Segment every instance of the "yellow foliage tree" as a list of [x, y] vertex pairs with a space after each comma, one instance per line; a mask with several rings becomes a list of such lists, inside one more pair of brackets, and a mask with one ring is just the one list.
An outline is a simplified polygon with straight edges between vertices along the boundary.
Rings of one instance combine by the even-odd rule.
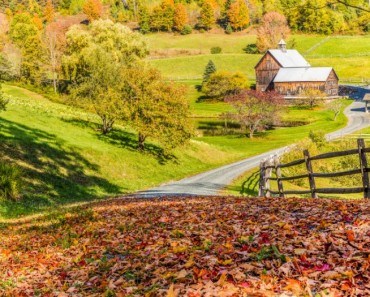
[[212, 28], [216, 21], [215, 15], [215, 11], [212, 4], [211, 0], [205, 0], [203, 3], [202, 8], [200, 13], [199, 26], [204, 28], [204, 29], [208, 30]]

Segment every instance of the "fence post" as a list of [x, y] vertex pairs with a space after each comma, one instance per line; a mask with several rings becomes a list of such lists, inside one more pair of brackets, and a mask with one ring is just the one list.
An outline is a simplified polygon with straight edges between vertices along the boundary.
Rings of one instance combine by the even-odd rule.
[[277, 178], [277, 182], [279, 195], [280, 198], [284, 198], [285, 197], [284, 195], [283, 184], [281, 178], [282, 177], [281, 172], [281, 168], [279, 167], [280, 163], [278, 155], [277, 157], [276, 155], [274, 161], [276, 173]]
[[[266, 194], [265, 192], [265, 197], [269, 197], [271, 196], [270, 189], [270, 181], [269, 179], [272, 175], [272, 168], [267, 168], [266, 170], [265, 168], [264, 179], [264, 183]], [[264, 163], [268, 166], [271, 166], [273, 164], [271, 156], [270, 156], [268, 160]]]
[[361, 138], [357, 140], [359, 153], [360, 160], [360, 164], [363, 184], [364, 194], [364, 198], [368, 198], [370, 197], [369, 188], [369, 178], [367, 170], [368, 165], [367, 163], [367, 159], [365, 149], [365, 144], [364, 139]]
[[259, 197], [263, 197], [264, 195], [264, 190], [265, 184], [264, 186], [265, 176], [265, 163], [266, 162], [262, 161], [260, 163], [260, 173], [259, 186], [259, 190], [258, 195]]
[[304, 150], [304, 157], [308, 174], [309, 183], [311, 192], [311, 197], [313, 198], [317, 198], [316, 187], [314, 178], [312, 174], [313, 174], [312, 164], [310, 159], [310, 155], [308, 150]]

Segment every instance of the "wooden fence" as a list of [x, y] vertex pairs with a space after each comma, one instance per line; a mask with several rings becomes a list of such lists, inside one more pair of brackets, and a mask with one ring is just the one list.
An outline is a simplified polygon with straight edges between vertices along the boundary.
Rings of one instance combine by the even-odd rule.
[[[370, 170], [367, 160], [366, 153], [370, 152], [370, 148], [366, 148], [365, 145], [364, 139], [357, 139], [358, 147], [354, 149], [343, 151], [326, 153], [315, 156], [310, 156], [309, 151], [304, 149], [303, 154], [303, 158], [286, 164], [280, 164], [278, 157], [271, 158], [260, 163], [259, 197], [260, 196], [270, 197], [272, 195], [276, 195], [282, 198], [289, 194], [293, 195], [306, 194], [310, 194], [312, 198], [317, 198], [319, 194], [340, 194], [363, 193], [364, 198], [370, 198], [369, 174]], [[341, 172], [317, 173], [313, 171], [312, 161], [332, 158], [337, 157], [348, 156], [351, 155], [359, 155], [359, 160], [360, 168]], [[354, 175], [355, 174], [361, 174], [362, 178], [362, 187], [350, 188], [316, 188], [315, 178], [329, 178]], [[307, 177], [309, 184], [309, 189], [305, 190], [284, 190], [283, 181], [302, 179]], [[306, 174], [294, 176], [282, 176], [281, 169], [296, 166], [304, 163], [307, 171]], [[278, 191], [271, 190], [270, 185], [270, 181], [276, 181], [277, 185]], [[274, 170], [276, 177], [271, 177]]]

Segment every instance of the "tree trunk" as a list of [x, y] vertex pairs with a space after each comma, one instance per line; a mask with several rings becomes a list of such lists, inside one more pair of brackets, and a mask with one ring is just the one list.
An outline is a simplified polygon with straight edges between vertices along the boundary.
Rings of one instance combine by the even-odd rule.
[[55, 75], [55, 74], [54, 72], [53, 78], [53, 82], [54, 92], [57, 93], [57, 79]]
[[340, 112], [335, 112], [334, 121], [336, 121], [336, 119]]
[[146, 136], [142, 135], [144, 134], [139, 133], [138, 138], [138, 150], [142, 152], [143, 150], [144, 152], [145, 146], [145, 142]]
[[103, 126], [102, 129], [102, 134], [105, 135], [112, 130], [112, 127], [114, 123], [114, 120], [113, 119], [109, 119], [106, 115], [102, 116], [101, 117]]

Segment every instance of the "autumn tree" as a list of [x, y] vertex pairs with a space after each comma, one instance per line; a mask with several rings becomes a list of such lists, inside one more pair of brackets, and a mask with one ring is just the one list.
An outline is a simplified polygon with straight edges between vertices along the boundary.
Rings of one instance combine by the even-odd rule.
[[28, 4], [27, 11], [28, 12], [32, 14], [35, 14], [40, 15], [42, 11], [37, 1], [35, 0], [28, 0]]
[[336, 99], [334, 100], [328, 104], [327, 109], [332, 112], [334, 113], [333, 121], [336, 121], [337, 118], [340, 113], [344, 107], [345, 106], [343, 102], [344, 101], [338, 100], [340, 99]]
[[101, 18], [103, 12], [103, 8], [101, 0], [87, 0], [84, 5], [83, 7], [83, 11], [87, 16], [88, 20], [91, 21]]
[[2, 86], [0, 82], [0, 112], [3, 111], [7, 110], [6, 109], [6, 105], [8, 104], [8, 99], [6, 99], [2, 90]]
[[20, 50], [22, 57], [20, 73], [21, 74], [21, 78], [29, 82], [34, 83], [40, 80], [42, 75], [41, 70], [42, 69], [43, 49], [41, 41], [41, 34], [38, 28], [34, 22], [34, 18], [28, 13], [19, 13], [14, 16], [10, 25], [9, 37], [13, 42]]
[[283, 110], [284, 99], [281, 95], [274, 91], [268, 92], [262, 92], [254, 90], [243, 90], [226, 97], [225, 102], [229, 103], [234, 108], [235, 112], [230, 114], [234, 119], [239, 122], [242, 128], [247, 132], [249, 132], [249, 137], [253, 138], [255, 132], [268, 127], [276, 123], [280, 119], [281, 113]]
[[257, 31], [257, 42], [256, 42], [259, 52], [265, 52], [267, 49], [276, 48], [280, 39], [286, 39], [290, 32], [290, 30], [287, 24], [287, 21], [285, 17], [279, 13], [275, 12], [269, 12], [263, 16], [262, 21], [261, 19], [261, 24]]
[[91, 48], [100, 47], [115, 57], [118, 63], [128, 66], [137, 63], [146, 56], [148, 52], [146, 44], [139, 33], [133, 32], [127, 27], [119, 23], [114, 23], [109, 20], [95, 20], [88, 26], [75, 25], [70, 28], [66, 34], [66, 48], [62, 60], [62, 66], [64, 75], [73, 82], [77, 83], [84, 77], [90, 75], [91, 71], [85, 63], [84, 57]]
[[178, 2], [175, 6], [175, 11], [173, 21], [173, 26], [175, 30], [180, 31], [182, 30], [187, 23], [188, 21], [187, 12], [186, 8], [183, 4], [179, 3]]
[[53, 83], [54, 92], [56, 93], [57, 91], [58, 77], [61, 71], [61, 63], [62, 57], [66, 42], [63, 27], [60, 26], [59, 23], [50, 23], [45, 29], [42, 36], [42, 40], [45, 54], [44, 61], [44, 66], [47, 72], [51, 74]]
[[156, 139], [167, 151], [184, 143], [191, 138], [192, 129], [188, 119], [190, 109], [186, 94], [185, 87], [165, 80], [157, 70], [143, 67], [135, 67], [126, 70], [126, 80], [124, 81], [125, 97], [128, 101], [128, 106], [129, 122], [132, 128], [136, 130], [138, 134], [138, 149], [142, 152], [145, 148], [145, 141], [149, 138]]
[[249, 11], [247, 6], [244, 0], [237, 0], [231, 4], [229, 9], [227, 13], [229, 23], [234, 30], [241, 30], [247, 27], [248, 26], [250, 21], [249, 16]]
[[147, 53], [147, 47], [140, 34], [132, 32], [130, 29], [118, 23], [114, 23], [109, 20], [95, 20], [88, 27], [77, 25], [71, 27], [66, 35], [66, 49], [62, 61], [62, 66], [64, 74], [73, 84], [71, 91], [74, 99], [73, 103], [83, 107], [97, 114], [100, 118], [102, 122], [102, 133], [108, 133], [111, 129], [117, 117], [122, 116], [125, 105], [124, 101], [118, 101], [118, 98], [122, 98], [120, 91], [120, 84], [123, 80], [121, 70], [130, 67], [139, 65]]
[[215, 15], [215, 11], [210, 0], [205, 0], [202, 5], [199, 20], [199, 27], [203, 28], [206, 30], [207, 30], [211, 29], [214, 25], [216, 21]]
[[9, 80], [13, 78], [15, 76], [13, 71], [12, 68], [11, 63], [6, 55], [2, 53], [0, 53], [0, 81], [5, 80]]
[[243, 74], [239, 72], [234, 73], [225, 71], [217, 71], [211, 74], [207, 82], [203, 85], [202, 90], [208, 97], [219, 100], [223, 100], [225, 96], [229, 95], [247, 87], [248, 83], [247, 77]]
[[101, 120], [101, 130], [102, 134], [106, 134], [111, 131], [117, 118], [128, 118], [125, 115], [126, 102], [122, 96], [121, 88], [121, 83], [124, 78], [122, 72], [122, 64], [118, 61], [108, 52], [101, 47], [97, 46], [84, 49], [84, 59], [89, 69], [89, 74], [81, 78], [71, 89], [71, 103], [81, 107], [90, 112], [97, 114]]
[[162, 3], [154, 8], [150, 20], [150, 25], [152, 30], [163, 31], [171, 31], [174, 25], [175, 6], [174, 6], [173, 2], [168, 0], [163, 0]]
[[299, 95], [301, 98], [300, 100], [299, 98], [299, 103], [303, 105], [308, 105], [312, 110], [314, 106], [319, 104], [327, 95], [319, 89], [308, 88], [303, 90], [299, 93]]
[[[297, 15], [296, 23], [297, 29], [306, 32], [312, 32], [322, 34], [329, 34], [342, 31], [344, 24], [344, 20], [343, 15], [330, 9], [330, 8], [326, 6], [326, 0], [306, 0], [300, 5], [296, 7], [297, 12], [298, 16]], [[317, 9], [318, 6], [321, 9]]]
[[52, 2], [52, 0], [47, 0], [46, 5], [44, 10], [44, 14], [45, 20], [49, 23], [51, 23], [54, 19], [55, 13], [54, 8]]

